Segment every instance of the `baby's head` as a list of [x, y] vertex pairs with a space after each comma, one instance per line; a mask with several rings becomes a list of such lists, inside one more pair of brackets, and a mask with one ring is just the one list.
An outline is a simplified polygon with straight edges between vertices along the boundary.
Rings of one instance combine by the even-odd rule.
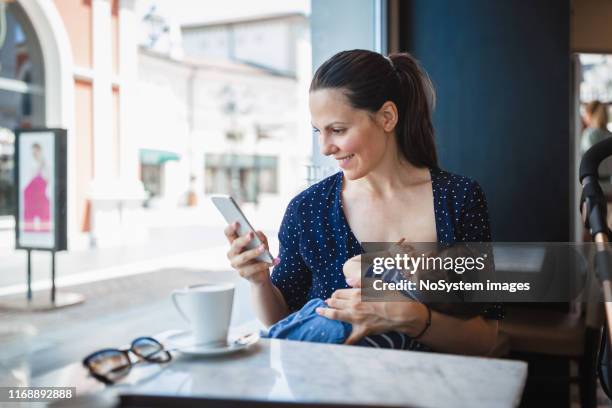
[[361, 287], [361, 255], [357, 255], [347, 260], [343, 266], [343, 271], [347, 284], [352, 287], [355, 288]]
[[[357, 288], [361, 287], [361, 255], [357, 255], [347, 260], [343, 266], [343, 271], [347, 284], [353, 288]], [[387, 257], [393, 257], [397, 254], [407, 253], [411, 253], [415, 250], [403, 238], [396, 243], [391, 245], [387, 251], [380, 252], [378, 256]]]

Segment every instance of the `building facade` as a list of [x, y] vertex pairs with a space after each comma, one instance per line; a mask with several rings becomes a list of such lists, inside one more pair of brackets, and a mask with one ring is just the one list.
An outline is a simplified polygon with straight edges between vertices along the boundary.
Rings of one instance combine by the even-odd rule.
[[[6, 17], [7, 29], [0, 50], [0, 227], [9, 228], [13, 221], [14, 129], [33, 127], [60, 127], [68, 130], [68, 212], [69, 248], [112, 245], [142, 239], [141, 206], [173, 208], [201, 203], [206, 194], [229, 193], [245, 203], [257, 205], [268, 202], [275, 213], [305, 184], [304, 169], [311, 153], [311, 137], [307, 105], [307, 89], [311, 71], [309, 36], [307, 16], [293, 14], [179, 29], [151, 11], [143, 15], [136, 0], [15, 0], [0, 3], [0, 13]], [[230, 53], [219, 51], [227, 46], [214, 39], [221, 30], [234, 43]], [[160, 53], [157, 49], [164, 36], [170, 38], [168, 51]], [[210, 45], [200, 49], [204, 38]]]
[[181, 28], [184, 51], [186, 55], [198, 58], [214, 58], [238, 61], [265, 68], [277, 72], [295, 76], [300, 72], [300, 64], [304, 63], [300, 48], [302, 43], [309, 42], [310, 31], [308, 18], [300, 13], [285, 13], [232, 20], [186, 25]]
[[241, 202], [258, 204], [262, 201], [294, 194], [300, 179], [305, 182], [304, 170], [309, 158], [310, 138], [303, 133], [308, 132], [308, 121], [299, 117], [300, 100], [308, 95], [300, 95], [297, 77], [274, 74], [267, 70], [227, 60], [195, 59], [176, 60], [143, 48], [139, 55], [138, 97], [142, 106], [148, 104], [149, 108], [138, 111], [140, 161], [142, 178], [150, 199], [149, 205], [169, 207], [194, 204], [188, 200], [190, 191], [199, 201], [209, 194], [230, 194]]
[[14, 212], [8, 192], [12, 187], [12, 134], [15, 128], [42, 127], [60, 127], [68, 130], [68, 190], [67, 217], [70, 248], [88, 245], [96, 222], [100, 225], [108, 225], [118, 232], [117, 215], [109, 216], [124, 200], [123, 207], [129, 210], [131, 202], [137, 203], [144, 196], [138, 173], [137, 149], [130, 136], [133, 125], [129, 112], [132, 104], [130, 88], [135, 83], [137, 68], [137, 21], [132, 0], [93, 0], [85, 2], [76, 0], [49, 1], [37, 0], [21, 0], [3, 3], [2, 11], [7, 18], [7, 32], [0, 59], [7, 70], [2, 70], [0, 85], [0, 103], [5, 114], [0, 119], [2, 150], [0, 154], [2, 185], [9, 184], [0, 190], [4, 223], [10, 223]]

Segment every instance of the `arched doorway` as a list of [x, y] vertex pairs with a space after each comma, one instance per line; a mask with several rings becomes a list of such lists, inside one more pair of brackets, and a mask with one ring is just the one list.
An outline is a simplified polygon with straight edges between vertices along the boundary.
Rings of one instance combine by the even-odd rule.
[[11, 3], [0, 3], [0, 216], [12, 216], [15, 210], [14, 205], [13, 173], [14, 169], [13, 154], [14, 130], [20, 128], [45, 127], [44, 65], [41, 48], [38, 38], [31, 23], [22, 7], [16, 2]]
[[[18, 127], [32, 127], [39, 126], [64, 128], [68, 130], [68, 228], [69, 242], [75, 234], [76, 222], [73, 216], [75, 205], [74, 182], [75, 178], [74, 135], [74, 92], [73, 61], [68, 36], [61, 17], [53, 2], [41, 0], [17, 0], [4, 3], [7, 19], [7, 41], [10, 37], [9, 29], [14, 31], [15, 46], [22, 55], [24, 47], [28, 53], [27, 64], [20, 63], [14, 78], [7, 78], [18, 82], [4, 81], [5, 89], [8, 83], [14, 85], [13, 92], [21, 91], [20, 105], [14, 109], [19, 109], [12, 119], [8, 118], [0, 122], [0, 128], [11, 129]], [[12, 165], [12, 132], [0, 131], [0, 141], [5, 158], [5, 169]], [[5, 94], [6, 102], [0, 93], [0, 104], [16, 107], [15, 102], [10, 100], [10, 94]], [[8, 54], [7, 58], [17, 58], [5, 46], [0, 48], [0, 55]], [[15, 210], [11, 208], [3, 212], [10, 214]], [[11, 29], [9, 18], [13, 19], [13, 28]], [[0, 82], [3, 80], [0, 68]], [[25, 45], [19, 44], [20, 38]]]

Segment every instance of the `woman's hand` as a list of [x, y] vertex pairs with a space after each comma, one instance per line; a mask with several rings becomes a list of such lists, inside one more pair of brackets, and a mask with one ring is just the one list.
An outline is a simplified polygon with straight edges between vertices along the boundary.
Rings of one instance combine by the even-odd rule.
[[239, 272], [240, 276], [255, 284], [264, 284], [270, 282], [269, 268], [278, 262], [276, 259], [274, 264], [256, 260], [255, 258], [268, 250], [268, 241], [266, 236], [261, 231], [257, 231], [257, 236], [262, 243], [259, 247], [249, 250], [245, 250], [246, 245], [256, 236], [251, 232], [239, 237], [237, 233], [239, 224], [236, 222], [227, 226], [224, 231], [226, 237], [231, 244], [230, 249], [227, 254], [227, 257], [230, 261], [231, 266]]
[[328, 299], [324, 302], [330, 307], [326, 308], [316, 308], [318, 314], [333, 320], [341, 320], [352, 324], [352, 332], [345, 342], [345, 344], [355, 344], [364, 337], [370, 334], [387, 331], [385, 319], [381, 318], [379, 303], [371, 302], [366, 303], [361, 301], [361, 288], [352, 288], [350, 289], [341, 289], [334, 292], [331, 298]]
[[[373, 334], [378, 334], [396, 330], [415, 335], [425, 326], [427, 317], [427, 310], [424, 305], [413, 302], [362, 302], [361, 297], [361, 289], [357, 288], [341, 289], [334, 292], [331, 298], [325, 301], [329, 308], [316, 308], [317, 313], [330, 319], [343, 321], [353, 324], [352, 332], [344, 344], [354, 344], [366, 336]], [[391, 310], [388, 305], [394, 305]]]

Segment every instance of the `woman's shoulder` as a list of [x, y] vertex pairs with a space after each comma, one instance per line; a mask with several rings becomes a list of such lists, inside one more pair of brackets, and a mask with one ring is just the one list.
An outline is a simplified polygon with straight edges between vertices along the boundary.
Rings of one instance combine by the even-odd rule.
[[438, 235], [443, 240], [447, 240], [452, 237], [452, 242], [486, 242], [491, 241], [490, 225], [487, 202], [483, 189], [477, 181], [469, 177], [441, 170], [432, 173], [432, 183], [434, 191], [434, 204], [436, 216], [441, 226]]
[[470, 208], [481, 206], [487, 207], [487, 201], [485, 193], [478, 181], [466, 176], [457, 174], [436, 168], [432, 173], [432, 187], [434, 192], [436, 211], [451, 215], [461, 213]]
[[446, 192], [454, 193], [454, 195], [461, 194], [467, 194], [471, 193], [475, 190], [482, 190], [481, 186], [476, 180], [466, 176], [450, 172], [439, 168], [431, 169], [432, 177], [432, 183], [434, 188], [438, 188]]
[[294, 211], [299, 213], [307, 208], [305, 207], [314, 207], [321, 208], [321, 206], [325, 207], [334, 202], [336, 194], [336, 189], [340, 187], [343, 175], [341, 171], [327, 177], [308, 187], [296, 195], [289, 203], [286, 211], [290, 212]]

